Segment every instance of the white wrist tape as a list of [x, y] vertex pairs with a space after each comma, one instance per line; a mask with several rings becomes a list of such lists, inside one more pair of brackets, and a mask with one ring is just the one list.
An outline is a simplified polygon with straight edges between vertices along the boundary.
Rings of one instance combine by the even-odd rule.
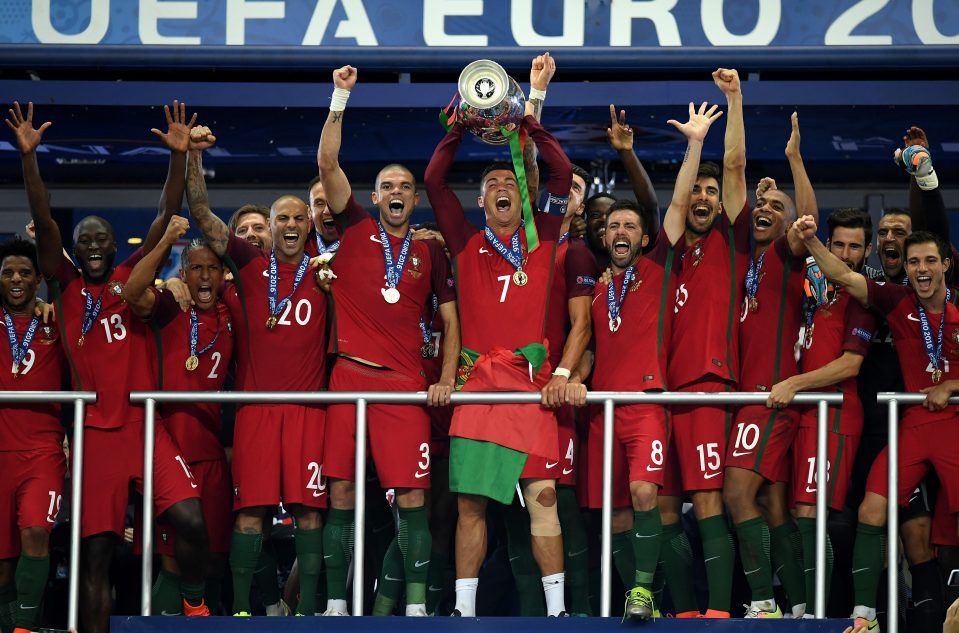
[[567, 379], [569, 379], [571, 375], [571, 370], [566, 368], [561, 367], [557, 367], [552, 373], [552, 375], [557, 376], [561, 376]]
[[336, 112], [344, 111], [350, 95], [350, 91], [342, 88], [335, 88], [331, 97], [330, 110]]
[[546, 90], [541, 90], [531, 87], [530, 89], [528, 98], [532, 100], [532, 99], [545, 100]]
[[932, 190], [938, 188], [939, 184], [937, 175], [935, 171], [931, 170], [929, 174], [922, 176], [916, 174], [915, 179], [920, 188], [925, 191]]

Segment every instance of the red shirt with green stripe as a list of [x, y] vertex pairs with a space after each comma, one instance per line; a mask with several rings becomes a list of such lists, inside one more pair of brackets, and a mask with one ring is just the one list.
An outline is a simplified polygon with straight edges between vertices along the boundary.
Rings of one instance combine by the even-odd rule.
[[[673, 317], [673, 304], [669, 299], [674, 296], [676, 277], [674, 265], [675, 255], [665, 231], [661, 229], [654, 248], [637, 260], [635, 277], [622, 303], [620, 313], [621, 325], [615, 333], [610, 330], [607, 298], [609, 283], [601, 281], [597, 283], [592, 305], [595, 343], [595, 364], [591, 379], [593, 389], [601, 391], [645, 391], [666, 389], [667, 355]], [[613, 277], [617, 299], [620, 293], [625, 272], [620, 272]]]

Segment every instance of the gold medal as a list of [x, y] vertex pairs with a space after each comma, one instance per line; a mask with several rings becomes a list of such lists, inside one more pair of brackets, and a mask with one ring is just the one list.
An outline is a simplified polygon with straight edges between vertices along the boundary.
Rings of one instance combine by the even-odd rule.
[[78, 347], [79, 348], [83, 346], [84, 345], [85, 337], [82, 333], [78, 340], [77, 348]]
[[271, 330], [274, 328], [278, 321], [277, 317], [275, 315], [271, 315], [267, 320], [266, 323], [266, 327]]
[[525, 286], [528, 282], [529, 279], [527, 274], [521, 270], [517, 270], [512, 277], [514, 284], [520, 287]]
[[758, 311], [758, 301], [754, 295], [753, 297], [749, 297], [748, 301], [748, 305], [749, 311], [754, 313]]
[[199, 360], [196, 355], [192, 355], [188, 357], [185, 363], [185, 368], [191, 372], [196, 370], [199, 364]]
[[943, 371], [937, 367], [932, 372], [932, 380], [935, 385], [941, 383]]
[[435, 354], [435, 348], [434, 343], [431, 342], [422, 344], [421, 353], [423, 358], [428, 359], [433, 358]]

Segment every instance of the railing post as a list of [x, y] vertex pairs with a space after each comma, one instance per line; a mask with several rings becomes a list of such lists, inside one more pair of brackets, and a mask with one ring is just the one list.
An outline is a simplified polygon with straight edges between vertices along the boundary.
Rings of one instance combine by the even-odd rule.
[[814, 584], [815, 591], [814, 616], [821, 619], [826, 617], [826, 575], [827, 571], [826, 554], [827, 528], [828, 512], [827, 497], [829, 489], [828, 418], [828, 403], [821, 399], [818, 403], [816, 465], [816, 537], [815, 562], [816, 566]]
[[72, 458], [71, 481], [71, 519], [70, 532], [71, 536], [70, 551], [70, 563], [68, 597], [68, 618], [67, 623], [68, 629], [77, 630], [78, 626], [79, 583], [80, 573], [81, 545], [82, 490], [83, 474], [85, 401], [77, 397], [74, 401], [73, 439], [70, 445]]
[[602, 534], [601, 539], [601, 593], [600, 616], [605, 617], [610, 617], [611, 607], [612, 553], [611, 549], [612, 529], [612, 501], [613, 447], [615, 412], [613, 400], [607, 398], [604, 402], [603, 458]]
[[355, 517], [353, 567], [353, 596], [352, 615], [357, 616], [363, 616], [364, 596], [365, 531], [366, 472], [367, 400], [362, 398], [356, 400], [355, 445], [355, 494], [354, 513]]
[[141, 606], [141, 615], [148, 617], [151, 613], [152, 581], [153, 527], [153, 514], [155, 423], [155, 408], [156, 402], [153, 398], [145, 400], [144, 417], [143, 454], [143, 492], [141, 537], [142, 543]]
[[898, 436], [898, 402], [895, 398], [888, 401], [888, 449], [887, 542], [888, 561], [887, 574], [888, 607], [886, 632], [891, 633], [898, 633], [899, 624], [898, 615], [899, 596], [898, 591], [898, 564], [899, 552], [898, 529], [898, 455], [899, 451]]

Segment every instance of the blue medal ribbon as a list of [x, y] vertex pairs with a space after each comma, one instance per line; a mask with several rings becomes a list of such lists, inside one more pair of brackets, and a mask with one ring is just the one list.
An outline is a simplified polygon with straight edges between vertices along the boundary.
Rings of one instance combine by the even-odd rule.
[[505, 259], [518, 271], [522, 270], [522, 252], [519, 235], [519, 229], [516, 230], [511, 237], [509, 250], [488, 226], [486, 226], [484, 232], [487, 242]]
[[566, 241], [570, 236], [570, 231], [565, 231], [560, 237], [556, 245], [560, 245]]
[[316, 235], [316, 242], [318, 253], [318, 255], [323, 255], [329, 253], [333, 253], [337, 252], [340, 245], [340, 240], [336, 240], [335, 242], [328, 246], [327, 247], [318, 233]]
[[218, 338], [220, 331], [220, 319], [219, 312], [217, 312], [217, 325], [216, 332], [212, 340], [201, 350], [197, 351], [199, 324], [196, 308], [191, 307], [190, 312], [189, 355], [192, 357], [199, 357], [211, 349], [215, 344]]
[[310, 257], [304, 252], [294, 276], [291, 293], [277, 303], [278, 267], [275, 250], [270, 253], [269, 266], [268, 295], [268, 306], [271, 317], [277, 317], [282, 311], [288, 303], [302, 281], [308, 268]]
[[430, 318], [428, 324], [421, 316], [420, 321], [420, 327], [423, 338], [424, 345], [430, 345], [432, 338], [432, 327], [438, 308], [438, 297], [434, 292], [431, 296], [431, 305], [432, 309]]
[[41, 319], [35, 315], [31, 320], [24, 335], [23, 340], [18, 342], [16, 332], [15, 325], [12, 318], [8, 312], [4, 309], [4, 321], [6, 326], [13, 364], [12, 368], [15, 375], [19, 373], [19, 366], [27, 354], [37, 329]]
[[98, 296], [94, 305], [90, 289], [85, 287], [85, 299], [81, 333], [81, 339], [89, 332], [101, 311], [103, 294], [106, 289], [106, 285]]
[[412, 239], [412, 232], [408, 231], [401, 246], [399, 254], [395, 261], [393, 255], [391, 244], [389, 238], [381, 221], [377, 221], [378, 230], [383, 249], [386, 273], [386, 284], [388, 288], [396, 288], [400, 282], [410, 248]]
[[611, 329], [613, 329], [613, 323], [617, 329], [622, 306], [628, 288], [631, 284], [635, 276], [635, 264], [626, 270], [623, 277], [623, 283], [618, 295], [618, 302], [615, 287], [615, 276], [610, 279], [607, 291], [607, 297], [608, 311]]
[[[917, 306], [919, 317], [921, 331], [926, 352], [934, 372], [939, 371], [939, 365], [942, 354], [944, 327], [946, 319], [946, 312], [950, 299], [950, 291], [947, 287], [946, 292], [946, 296], [935, 344], [933, 342], [928, 316], [921, 302], [917, 301]], [[934, 382], [938, 382], [935, 378], [935, 372], [934, 375]]]
[[763, 265], [765, 256], [769, 249], [766, 250], [758, 258], [751, 258], [750, 263], [745, 280], [747, 298], [753, 299], [757, 296], [759, 283], [759, 278]]

